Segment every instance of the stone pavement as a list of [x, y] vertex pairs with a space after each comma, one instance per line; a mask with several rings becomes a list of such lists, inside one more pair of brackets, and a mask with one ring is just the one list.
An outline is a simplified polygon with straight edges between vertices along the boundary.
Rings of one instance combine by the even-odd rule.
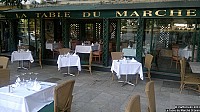
[[[139, 82], [136, 86], [126, 85], [122, 87], [122, 84], [118, 82], [116, 78], [112, 82], [111, 76], [111, 72], [93, 71], [92, 72], [93, 75], [90, 75], [88, 71], [82, 70], [79, 75], [75, 77], [69, 76], [63, 76], [62, 72], [66, 72], [67, 68], [62, 68], [61, 71], [58, 71], [56, 66], [43, 65], [43, 69], [39, 68], [39, 64], [35, 63], [31, 64], [30, 70], [17, 70], [18, 62], [9, 63], [9, 67], [11, 71], [11, 75], [10, 79], [11, 83], [15, 81], [17, 75], [21, 75], [23, 73], [29, 73], [31, 72], [38, 73], [37, 78], [42, 81], [48, 81], [60, 83], [64, 80], [75, 79], [75, 85], [73, 93], [74, 97], [73, 98], [72, 108], [72, 112], [124, 112], [125, 106], [128, 101], [130, 96], [138, 94], [140, 95], [142, 112], [146, 112], [147, 108], [147, 100], [146, 95], [144, 91], [147, 79]], [[157, 112], [165, 112], [165, 109], [171, 109], [175, 108], [175, 105], [200, 105], [200, 98], [199, 93], [195, 92], [191, 90], [183, 90], [182, 94], [180, 94], [179, 89], [180, 83], [173, 81], [161, 79], [152, 79], [155, 83], [156, 104], [157, 108]], [[77, 73], [76, 68], [71, 68], [71, 73]], [[27, 75], [26, 75], [26, 77], [32, 77]]]

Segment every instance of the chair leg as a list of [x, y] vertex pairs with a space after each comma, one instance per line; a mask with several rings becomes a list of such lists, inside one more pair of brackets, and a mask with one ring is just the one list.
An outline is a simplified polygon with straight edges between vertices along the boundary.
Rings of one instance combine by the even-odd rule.
[[200, 92], [200, 85], [196, 85], [198, 86], [198, 90], [196, 91]]
[[173, 60], [171, 60], [171, 62], [170, 69], [172, 66]]
[[91, 67], [90, 65], [89, 70], [91, 75], [92, 75], [91, 68]]
[[101, 60], [99, 55], [98, 59], [99, 57], [99, 62], [100, 64], [100, 60]]
[[182, 93], [182, 91], [184, 88], [185, 84], [182, 83], [181, 85], [181, 89], [180, 93]]
[[40, 60], [39, 63], [42, 70], [42, 62]]
[[79, 74], [79, 69], [78, 71], [78, 76]]
[[182, 92], [182, 83], [180, 86], [180, 95]]
[[96, 60], [96, 55], [94, 58], [95, 62]]
[[52, 50], [53, 54], [52, 55], [54, 59], [54, 52]]
[[114, 81], [114, 73], [111, 73], [112, 77], [112, 81]]
[[151, 78], [150, 71], [148, 71], [147, 74], [150, 81], [151, 81]]
[[30, 60], [28, 63], [29, 68], [30, 70]]
[[136, 74], [136, 84], [138, 84], [138, 78], [139, 74]]

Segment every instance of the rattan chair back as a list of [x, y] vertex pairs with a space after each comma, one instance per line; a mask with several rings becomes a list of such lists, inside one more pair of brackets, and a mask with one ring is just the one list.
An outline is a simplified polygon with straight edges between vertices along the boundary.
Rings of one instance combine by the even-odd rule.
[[145, 57], [145, 65], [144, 65], [149, 71], [151, 68], [153, 57], [154, 56], [150, 54], [146, 54]]
[[147, 95], [148, 105], [148, 112], [156, 112], [156, 107], [155, 94], [154, 85], [154, 81], [151, 81], [147, 82], [145, 89], [146, 97]]
[[70, 48], [62, 48], [60, 49], [59, 50], [59, 54], [62, 55], [69, 53], [71, 50]]
[[8, 85], [10, 80], [10, 70], [8, 69], [0, 69], [0, 87], [3, 86]]
[[71, 111], [71, 107], [73, 96], [74, 95], [72, 95], [75, 82], [75, 80], [69, 80], [67, 81], [66, 81], [56, 86], [54, 92], [54, 112], [69, 112]]
[[122, 59], [123, 55], [123, 52], [111, 52], [112, 61], [113, 60], [118, 60]]
[[4, 56], [0, 56], [0, 66], [4, 67], [2, 68], [4, 69], [8, 68], [8, 64], [9, 58]]
[[29, 45], [20, 45], [22, 46], [18, 46], [18, 50], [21, 51], [19, 50], [24, 51], [30, 50], [29, 49]]
[[128, 103], [125, 108], [125, 112], [141, 112], [140, 100], [140, 96], [138, 95], [133, 95], [130, 99]]
[[[191, 73], [192, 74], [187, 74], [186, 76], [186, 69], [185, 71], [186, 67], [186, 63], [185, 58], [182, 58], [180, 61], [181, 71], [180, 72], [181, 78], [180, 93], [181, 93], [183, 89], [187, 87], [187, 88], [195, 91], [200, 92], [200, 77], [196, 76]], [[194, 86], [185, 86], [186, 84], [189, 85], [196, 85]]]
[[184, 81], [184, 79], [186, 71], [185, 72], [186, 67], [186, 63], [185, 58], [182, 58], [180, 61], [180, 66], [181, 70], [180, 73], [181, 77], [181, 81]]
[[89, 58], [88, 63], [84, 64], [81, 64], [81, 66], [88, 67], [88, 68], [87, 72], [88, 70], [92, 76], [92, 67], [91, 69], [92, 65], [92, 61], [93, 55], [92, 50], [89, 55]]

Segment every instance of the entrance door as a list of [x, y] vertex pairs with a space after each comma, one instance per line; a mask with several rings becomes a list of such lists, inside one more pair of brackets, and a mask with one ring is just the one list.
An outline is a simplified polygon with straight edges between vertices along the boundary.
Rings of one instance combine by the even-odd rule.
[[0, 46], [1, 50], [0, 48], [1, 51], [0, 52], [4, 53], [9, 51], [9, 30], [7, 26], [7, 22], [1, 21], [0, 24]]

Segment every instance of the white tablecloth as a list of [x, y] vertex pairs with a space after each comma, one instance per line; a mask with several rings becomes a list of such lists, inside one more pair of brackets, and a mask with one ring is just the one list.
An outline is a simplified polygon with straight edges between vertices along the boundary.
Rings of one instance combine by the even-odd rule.
[[34, 62], [33, 55], [32, 57], [31, 51], [25, 52], [27, 51], [23, 51], [17, 52], [18, 51], [13, 51], [11, 57], [11, 62], [16, 61], [29, 60], [30, 60], [31, 63]]
[[200, 73], [200, 62], [189, 62], [190, 67], [193, 73]]
[[192, 50], [188, 50], [180, 48], [179, 49], [178, 53], [180, 57], [184, 57], [188, 59], [190, 57], [192, 57]]
[[90, 53], [92, 51], [98, 50], [99, 49], [99, 45], [88, 46], [80, 45], [76, 45], [75, 51], [79, 53]]
[[134, 61], [130, 60], [119, 60], [119, 63], [118, 60], [113, 60], [112, 64], [111, 69], [112, 72], [116, 72], [117, 77], [120, 78], [121, 78], [121, 75], [131, 74], [132, 75], [139, 74], [141, 79], [143, 80], [143, 75], [142, 64], [138, 62], [135, 60]]
[[129, 56], [136, 57], [136, 49], [128, 48], [123, 48], [122, 51], [124, 54], [124, 56]]
[[81, 71], [80, 57], [77, 55], [59, 55], [58, 58], [57, 63], [58, 65], [58, 69], [59, 71], [61, 67], [73, 66], [77, 66], [78, 70]]
[[52, 52], [54, 48], [55, 49], [61, 47], [61, 43], [46, 43], [46, 49], [50, 49]]
[[38, 91], [28, 90], [27, 87], [23, 86], [21, 86], [14, 88], [12, 93], [9, 93], [9, 87], [7, 86], [0, 88], [0, 112], [36, 112], [42, 108], [46, 105], [51, 103], [53, 101], [54, 95], [53, 90], [54, 92], [54, 88], [56, 85], [55, 83], [43, 82], [40, 83], [42, 88]]

